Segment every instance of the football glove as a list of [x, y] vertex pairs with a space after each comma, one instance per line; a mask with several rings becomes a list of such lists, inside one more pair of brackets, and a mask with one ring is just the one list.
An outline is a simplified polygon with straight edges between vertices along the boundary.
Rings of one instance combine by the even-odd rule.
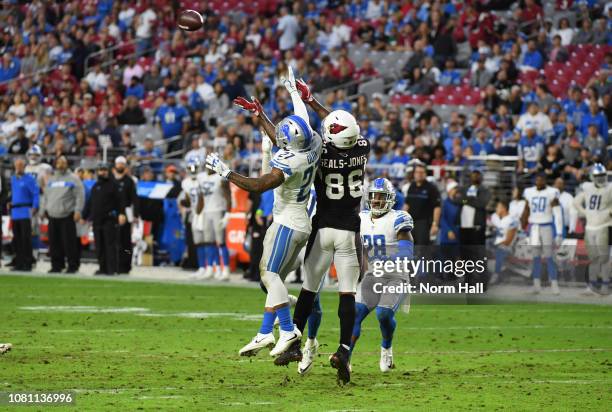
[[211, 170], [215, 172], [225, 178], [227, 178], [231, 171], [227, 165], [220, 160], [219, 156], [215, 153], [207, 154], [206, 161], [206, 167]]
[[273, 144], [271, 140], [268, 136], [268, 135], [264, 133], [263, 135], [262, 142], [262, 152], [267, 153], [271, 153], [273, 145]]
[[290, 93], [299, 91], [298, 90], [296, 85], [296, 81], [291, 66], [288, 66], [287, 75], [286, 77], [281, 77], [281, 82], [289, 92]]
[[251, 95], [252, 102], [243, 97], [238, 97], [233, 100], [233, 103], [237, 106], [252, 113], [256, 116], [263, 112], [263, 108], [259, 100], [252, 96]]
[[301, 79], [297, 79], [299, 80], [296, 80], [296, 86], [300, 94], [302, 100], [307, 102], [311, 102], [314, 98], [311, 91], [309, 87], [305, 82], [305, 81]]

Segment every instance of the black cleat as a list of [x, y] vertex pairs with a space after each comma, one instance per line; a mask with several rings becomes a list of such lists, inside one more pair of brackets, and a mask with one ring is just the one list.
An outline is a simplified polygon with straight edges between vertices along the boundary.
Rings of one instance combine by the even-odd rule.
[[346, 384], [350, 382], [350, 366], [348, 352], [345, 348], [341, 347], [335, 353], [330, 356], [330, 363], [333, 368], [337, 369], [337, 378], [338, 384]]
[[274, 359], [274, 364], [278, 366], [285, 366], [292, 362], [298, 362], [302, 360], [301, 343], [300, 339], [291, 344], [287, 350], [279, 355], [279, 356]]

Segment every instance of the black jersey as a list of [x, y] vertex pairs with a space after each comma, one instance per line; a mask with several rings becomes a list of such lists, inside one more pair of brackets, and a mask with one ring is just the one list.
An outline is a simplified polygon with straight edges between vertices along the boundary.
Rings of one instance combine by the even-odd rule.
[[315, 181], [317, 208], [313, 222], [316, 228], [327, 227], [358, 232], [360, 225], [359, 211], [362, 197], [365, 168], [370, 150], [370, 144], [368, 140], [360, 137], [352, 148], [345, 150], [341, 150], [328, 143], [324, 144]]

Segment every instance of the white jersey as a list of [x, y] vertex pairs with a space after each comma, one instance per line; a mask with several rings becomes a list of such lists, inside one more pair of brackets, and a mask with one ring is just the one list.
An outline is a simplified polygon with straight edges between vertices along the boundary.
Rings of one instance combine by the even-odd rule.
[[311, 193], [311, 186], [314, 179], [322, 148], [322, 141], [318, 133], [313, 133], [313, 140], [310, 149], [301, 152], [282, 149], [277, 152], [270, 162], [270, 167], [279, 169], [284, 173], [285, 181], [280, 186], [274, 189], [273, 221], [291, 229], [307, 233], [311, 232], [311, 222], [308, 212], [308, 205]]
[[184, 193], [185, 193], [189, 196], [190, 204], [190, 209], [192, 216], [196, 214], [197, 200], [198, 196], [201, 191], [199, 180], [199, 173], [198, 176], [189, 176], [184, 179], [181, 184], [182, 189]]
[[612, 226], [612, 185], [608, 184], [602, 188], [597, 187], [591, 182], [587, 182], [582, 185], [582, 192], [576, 198], [577, 205], [583, 212], [586, 218], [586, 229], [595, 230], [608, 226]]
[[229, 204], [228, 206], [224, 192], [225, 178], [215, 173], [211, 174], [201, 173], [197, 175], [204, 198], [204, 212], [220, 212], [227, 211]]
[[[519, 223], [517, 219], [509, 214], [504, 217], [500, 218], [496, 215], [497, 219], [492, 219], [492, 221], [496, 230], [494, 244], [499, 246], [506, 239], [509, 232], [514, 229], [518, 229]], [[513, 244], [516, 239], [516, 235], [513, 242]]]
[[25, 168], [25, 172], [34, 176], [40, 188], [44, 190], [47, 180], [53, 173], [53, 168], [49, 164], [43, 163], [39, 163], [34, 165], [28, 163]]
[[525, 199], [520, 199], [516, 200], [512, 200], [509, 204], [509, 214], [513, 217], [519, 222], [523, 214], [526, 204], [526, 203]]
[[391, 210], [384, 215], [374, 219], [370, 211], [368, 210], [360, 212], [360, 234], [363, 245], [366, 250], [368, 257], [368, 261], [385, 259], [396, 254], [398, 250], [398, 242], [397, 235], [400, 231], [407, 230], [412, 230], [414, 225], [412, 217], [408, 212], [399, 210]]
[[523, 196], [527, 202], [529, 209], [529, 224], [553, 224], [553, 208], [551, 204], [554, 199], [558, 199], [560, 195], [558, 189], [548, 186], [547, 186], [542, 190], [538, 190], [536, 186], [525, 189]]

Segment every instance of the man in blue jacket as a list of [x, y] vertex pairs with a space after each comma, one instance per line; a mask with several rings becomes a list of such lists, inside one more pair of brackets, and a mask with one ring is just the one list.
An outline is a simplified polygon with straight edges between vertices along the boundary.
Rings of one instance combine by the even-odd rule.
[[35, 179], [32, 175], [24, 173], [26, 164], [24, 158], [17, 158], [14, 162], [15, 173], [11, 178], [11, 218], [13, 226], [14, 243], [15, 251], [15, 265], [13, 270], [18, 271], [31, 271], [33, 262], [32, 236], [31, 217], [36, 214], [39, 207], [39, 187]]

